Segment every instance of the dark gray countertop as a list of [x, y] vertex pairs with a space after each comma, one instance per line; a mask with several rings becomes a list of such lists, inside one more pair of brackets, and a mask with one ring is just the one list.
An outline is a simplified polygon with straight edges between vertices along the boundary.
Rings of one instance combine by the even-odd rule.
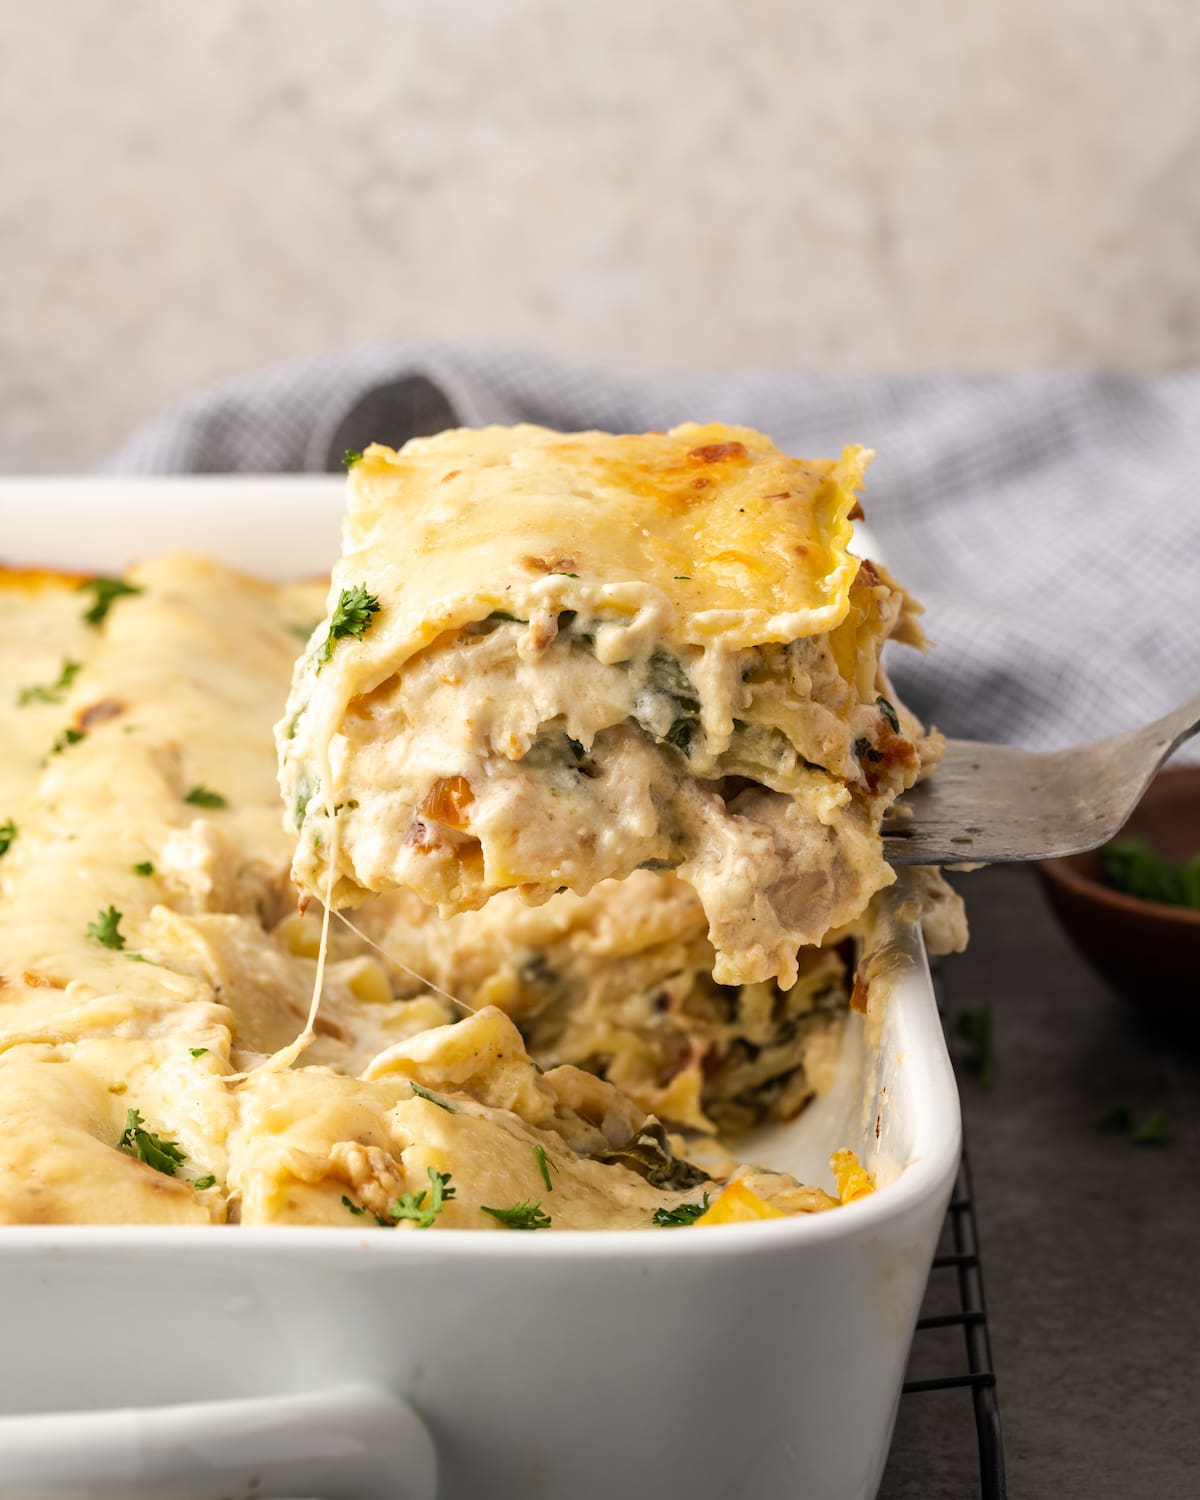
[[[1002, 867], [960, 879], [973, 931], [969, 952], [945, 963], [947, 1009], [987, 1004], [992, 1012], [994, 1077], [990, 1088], [960, 1074], [1011, 1496], [1061, 1500], [1195, 1500], [1200, 1494], [1200, 1271], [1200, 1048], [1152, 1030], [1082, 963], [1058, 928], [1032, 872]], [[971, 1395], [961, 1390], [912, 1395], [903, 1399], [881, 1500], [962, 1500], [980, 1493]], [[1165, 1108], [1172, 1132], [1168, 1145], [1140, 1147], [1094, 1128], [1097, 1115], [1116, 1103], [1129, 1103], [1140, 1116]], [[915, 1376], [966, 1368], [961, 1333], [922, 1335]]]

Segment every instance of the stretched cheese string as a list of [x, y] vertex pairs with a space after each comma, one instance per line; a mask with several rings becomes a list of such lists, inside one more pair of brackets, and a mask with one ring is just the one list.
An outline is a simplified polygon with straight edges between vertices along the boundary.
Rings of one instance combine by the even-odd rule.
[[331, 913], [363, 942], [380, 954], [386, 961], [418, 982], [435, 994], [470, 1014], [475, 1014], [477, 1009], [441, 987], [383, 948], [340, 912], [333, 912], [332, 900], [339, 829], [336, 818], [330, 819], [332, 829], [326, 871], [326, 884], [316, 970], [308, 1015], [303, 1031], [288, 1046], [273, 1054], [249, 1072], [231, 1075], [225, 1081], [236, 1084], [257, 1073], [283, 1071], [289, 1068], [316, 1039], [315, 1023], [323, 996], [323, 988], [327, 959]]
[[320, 939], [313, 987], [307, 1019], [303, 1030], [289, 1045], [266, 1058], [263, 1062], [247, 1072], [229, 1076], [225, 1081], [232, 1083], [240, 1082], [255, 1074], [286, 1071], [316, 1039], [315, 1024], [321, 1003], [328, 948], [330, 914], [335, 871], [337, 828], [336, 818], [330, 818], [332, 830], [326, 873], [326, 881]]
[[334, 913], [345, 926], [389, 963], [420, 983], [437, 995], [470, 1014], [477, 1014], [477, 1009], [442, 988], [418, 972], [373, 941], [369, 936], [354, 925], [341, 911]]

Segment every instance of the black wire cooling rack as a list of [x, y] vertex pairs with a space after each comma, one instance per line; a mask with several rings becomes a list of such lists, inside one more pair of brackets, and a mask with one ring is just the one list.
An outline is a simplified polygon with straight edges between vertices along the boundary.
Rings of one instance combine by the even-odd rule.
[[[903, 1387], [904, 1396], [915, 1397], [926, 1393], [970, 1389], [977, 1433], [981, 1500], [1004, 1500], [1007, 1494], [999, 1403], [992, 1361], [969, 1161], [965, 1145], [939, 1248], [933, 1266], [922, 1315], [919, 1319], [910, 1368], [921, 1352], [922, 1334], [944, 1329], [962, 1328], [966, 1368], [927, 1378], [909, 1379]], [[935, 970], [933, 978], [940, 1011], [944, 1012], [944, 990], [940, 974]], [[945, 1305], [948, 1291], [955, 1306], [949, 1311], [934, 1310]]]

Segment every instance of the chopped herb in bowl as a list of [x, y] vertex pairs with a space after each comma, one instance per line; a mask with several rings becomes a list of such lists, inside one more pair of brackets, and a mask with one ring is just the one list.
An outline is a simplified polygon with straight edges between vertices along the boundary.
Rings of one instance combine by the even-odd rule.
[[1200, 852], [1182, 864], [1160, 858], [1153, 853], [1144, 839], [1125, 839], [1112, 842], [1101, 852], [1101, 864], [1107, 882], [1118, 891], [1148, 901], [1200, 910]]

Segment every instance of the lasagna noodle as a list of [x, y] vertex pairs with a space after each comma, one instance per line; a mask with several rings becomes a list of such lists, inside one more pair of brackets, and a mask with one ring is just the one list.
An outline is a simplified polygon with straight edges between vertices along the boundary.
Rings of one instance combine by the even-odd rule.
[[529, 903], [627, 876], [637, 867], [674, 868], [696, 891], [706, 914], [718, 983], [797, 982], [797, 950], [850, 923], [894, 876], [882, 857], [880, 821], [890, 801], [936, 759], [939, 744], [895, 700], [878, 658], [889, 634], [921, 645], [916, 607], [883, 570], [850, 557], [848, 512], [868, 454], [849, 448], [840, 461], [793, 461], [749, 429], [687, 427], [641, 437], [555, 434], [533, 428], [448, 433], [393, 451], [373, 446], [350, 472], [350, 511], [325, 623], [314, 633], [277, 732], [283, 793], [298, 840], [293, 872], [298, 884], [320, 896], [333, 866], [335, 905], [407, 887], [448, 917], [514, 888]]

